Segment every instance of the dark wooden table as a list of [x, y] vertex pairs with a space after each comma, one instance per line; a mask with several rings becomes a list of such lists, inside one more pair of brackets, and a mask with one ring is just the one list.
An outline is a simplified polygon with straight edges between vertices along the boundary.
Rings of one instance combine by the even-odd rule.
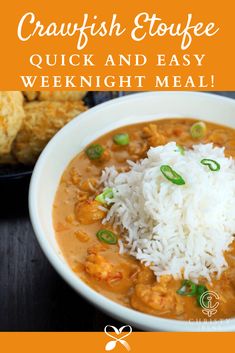
[[[95, 308], [74, 292], [59, 276], [54, 270], [49, 263], [39, 247], [36, 240], [29, 220], [27, 199], [29, 179], [0, 185], [0, 331], [103, 331], [104, 325], [111, 324], [119, 326], [121, 325]], [[219, 94], [235, 98], [235, 92], [216, 92]]]

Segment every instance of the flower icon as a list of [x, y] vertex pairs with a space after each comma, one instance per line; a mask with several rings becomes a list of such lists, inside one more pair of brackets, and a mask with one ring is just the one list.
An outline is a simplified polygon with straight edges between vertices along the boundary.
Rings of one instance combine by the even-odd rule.
[[[130, 351], [130, 347], [129, 345], [124, 339], [132, 333], [132, 328], [130, 325], [126, 325], [119, 328], [121, 329], [116, 328], [115, 326], [107, 325], [106, 327], [105, 325], [104, 331], [106, 335], [112, 338], [112, 340], [108, 342], [107, 343], [104, 350], [109, 351], [113, 350], [118, 342], [124, 346], [128, 351]], [[110, 333], [109, 329], [112, 329], [115, 334], [116, 335]], [[128, 329], [128, 331], [124, 331], [124, 329]]]

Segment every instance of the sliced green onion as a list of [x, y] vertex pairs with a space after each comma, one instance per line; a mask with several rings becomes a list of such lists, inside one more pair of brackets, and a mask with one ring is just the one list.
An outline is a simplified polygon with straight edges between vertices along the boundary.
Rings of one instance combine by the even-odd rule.
[[168, 165], [162, 165], [160, 168], [161, 171], [165, 178], [173, 183], [177, 185], [184, 185], [185, 183], [184, 179], [175, 171]]
[[104, 229], [100, 230], [96, 233], [97, 238], [102, 242], [104, 242], [110, 244], [116, 244], [117, 242], [117, 236], [112, 232], [108, 230]]
[[[202, 306], [201, 303], [200, 299], [203, 294], [208, 291], [207, 287], [203, 285], [197, 285], [197, 302], [199, 306]], [[206, 295], [204, 299], [203, 297], [203, 301], [206, 305], [208, 303], [208, 299]]]
[[185, 150], [183, 146], [179, 145], [177, 145], [177, 150], [175, 150], [175, 152], [179, 152], [182, 156], [183, 155], [185, 154]]
[[113, 192], [112, 188], [105, 188], [103, 192], [103, 193], [100, 194], [96, 196], [95, 200], [103, 204], [107, 203], [106, 202], [106, 198], [112, 199], [113, 197]]
[[197, 285], [191, 281], [189, 280], [184, 280], [182, 283], [182, 285], [178, 291], [177, 289], [177, 294], [184, 296], [195, 296], [197, 292]]
[[206, 135], [206, 124], [203, 122], [198, 122], [194, 124], [191, 127], [190, 132], [192, 137], [197, 139], [202, 138]]
[[210, 159], [202, 159], [201, 161], [201, 165], [202, 164], [206, 166], [208, 166], [211, 171], [219, 171], [220, 169], [220, 164], [214, 160]]
[[113, 140], [116, 144], [124, 146], [129, 144], [129, 137], [128, 133], [119, 133], [113, 136]]
[[85, 151], [87, 155], [90, 160], [94, 160], [99, 159], [102, 155], [105, 149], [99, 144], [92, 144], [94, 145], [90, 145]]
[[[179, 290], [176, 291], [176, 293], [182, 296], [185, 296], [196, 297], [197, 304], [202, 307], [200, 298], [206, 292], [208, 292], [208, 296], [209, 294], [207, 287], [204, 285], [198, 285], [193, 282], [189, 280], [184, 280], [182, 283], [182, 285]], [[206, 294], [205, 297], [203, 299], [203, 303], [206, 304], [208, 303], [208, 299]]]

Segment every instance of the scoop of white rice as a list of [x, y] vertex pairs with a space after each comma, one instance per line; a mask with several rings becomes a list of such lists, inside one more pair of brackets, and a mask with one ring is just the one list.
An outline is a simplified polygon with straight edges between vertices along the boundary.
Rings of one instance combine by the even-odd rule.
[[[223, 251], [227, 251], [234, 238], [235, 230], [235, 163], [233, 159], [224, 157], [224, 148], [215, 147], [211, 144], [194, 145], [192, 149], [185, 151], [184, 155], [180, 154], [175, 142], [171, 142], [164, 146], [150, 148], [146, 158], [137, 163], [129, 162], [130, 172], [118, 173], [114, 167], [107, 168], [103, 171], [102, 180], [105, 186], [113, 188], [114, 198], [108, 201], [111, 207], [104, 222], [111, 221], [115, 225], [120, 225], [126, 234], [120, 242], [120, 252], [126, 251], [151, 268], [157, 277], [168, 274], [178, 278], [184, 278], [196, 281], [202, 276], [210, 281], [212, 275], [220, 276], [221, 272], [225, 270], [227, 266]], [[176, 185], [165, 178], [160, 170], [161, 165], [168, 165], [184, 178], [186, 185]], [[209, 167], [199, 163], [205, 158], [214, 160], [220, 164], [220, 170], [212, 172]]]

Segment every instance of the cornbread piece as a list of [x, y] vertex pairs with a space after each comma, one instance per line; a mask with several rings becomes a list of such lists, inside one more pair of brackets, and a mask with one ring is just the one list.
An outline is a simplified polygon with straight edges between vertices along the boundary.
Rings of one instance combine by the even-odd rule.
[[25, 91], [23, 92], [28, 101], [32, 101], [36, 100], [43, 101], [78, 101], [82, 99], [86, 94], [88, 92], [84, 91]]
[[86, 94], [88, 92], [84, 91], [43, 91], [39, 92], [39, 100], [42, 101], [46, 101], [44, 100], [51, 101], [78, 101], [82, 99]]
[[23, 94], [19, 91], [0, 91], [0, 156], [8, 154], [11, 150], [12, 143], [16, 136], [21, 126], [23, 119], [24, 115], [23, 102]]
[[39, 92], [37, 91], [23, 91], [23, 93], [25, 97], [28, 101], [33, 101], [37, 99], [39, 94]]
[[26, 103], [24, 106], [26, 115], [22, 127], [14, 141], [13, 152], [19, 162], [26, 164], [33, 164], [36, 160], [43, 149], [49, 141], [55, 134], [59, 130], [67, 123], [82, 112], [86, 110], [86, 107], [82, 101], [72, 102], [59, 102], [47, 101], [39, 102], [38, 101]]
[[18, 163], [18, 162], [14, 156], [13, 157], [12, 153], [10, 153], [6, 154], [0, 155], [0, 166], [1, 164], [10, 165], [14, 164]]

